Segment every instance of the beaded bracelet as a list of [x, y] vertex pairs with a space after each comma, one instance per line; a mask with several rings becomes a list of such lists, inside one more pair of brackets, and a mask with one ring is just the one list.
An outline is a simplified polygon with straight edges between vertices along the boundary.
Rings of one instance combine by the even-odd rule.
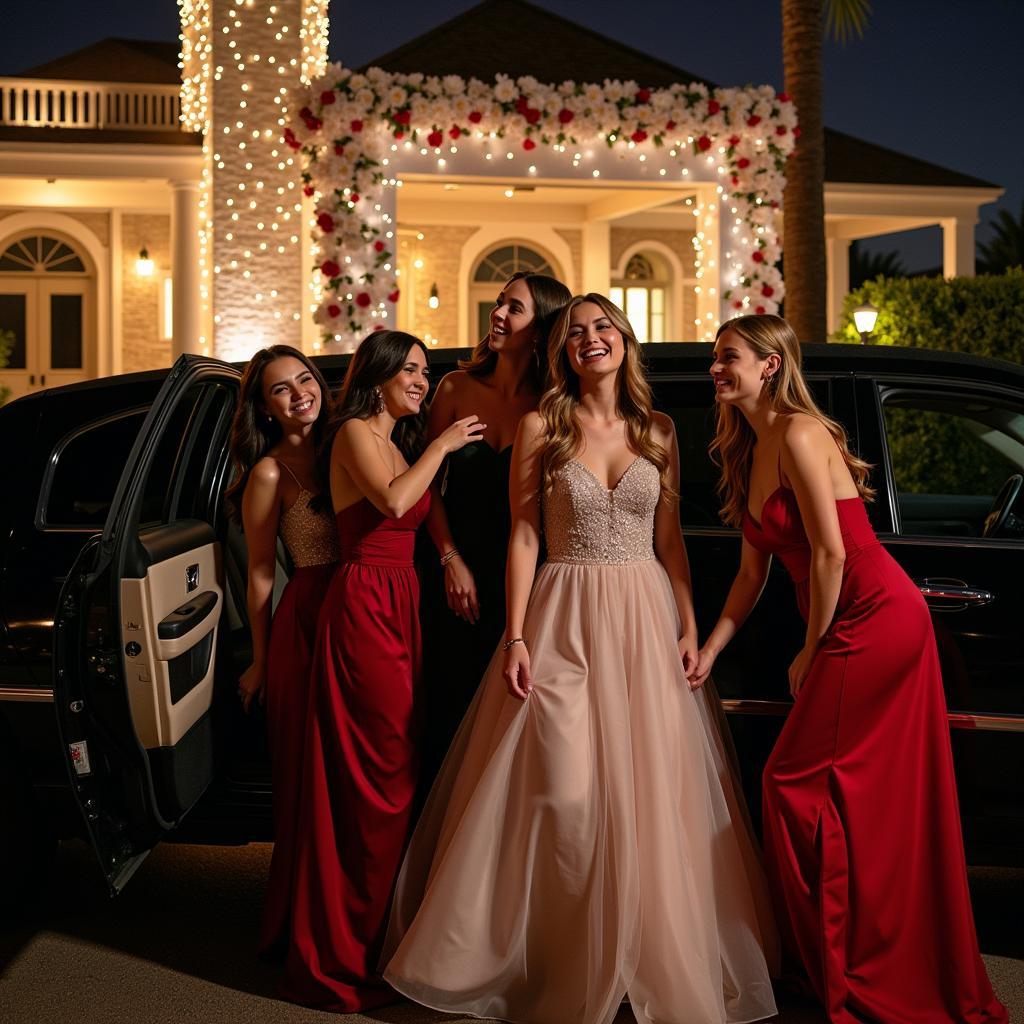
[[506, 641], [502, 647], [502, 651], [508, 651], [513, 646], [517, 644], [522, 644], [526, 647], [526, 640], [522, 637], [516, 637]]

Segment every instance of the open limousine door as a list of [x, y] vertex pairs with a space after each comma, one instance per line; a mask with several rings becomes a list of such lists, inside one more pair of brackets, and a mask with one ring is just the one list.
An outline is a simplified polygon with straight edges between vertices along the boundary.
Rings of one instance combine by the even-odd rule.
[[182, 356], [173, 368], [146, 417], [123, 470], [104, 530], [85, 546], [63, 587], [55, 615], [54, 698], [73, 791], [112, 895], [120, 890], [154, 844], [188, 812], [212, 780], [214, 767], [212, 716], [218, 629], [225, 600], [218, 529], [220, 497], [226, 479], [228, 430], [237, 400], [240, 372], [230, 365], [202, 357]]

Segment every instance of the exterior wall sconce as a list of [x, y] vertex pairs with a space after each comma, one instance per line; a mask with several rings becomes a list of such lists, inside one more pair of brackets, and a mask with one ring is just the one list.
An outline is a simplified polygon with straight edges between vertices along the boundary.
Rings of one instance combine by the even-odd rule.
[[155, 270], [155, 263], [149, 256], [147, 249], [144, 246], [140, 251], [138, 257], [135, 262], [135, 268], [136, 274], [140, 277], [153, 277]]
[[870, 303], [865, 303], [853, 309], [853, 315], [855, 326], [860, 335], [862, 344], [867, 344], [868, 338], [875, 326], [879, 312], [878, 308]]
[[436, 282], [431, 287], [428, 302], [429, 309], [436, 310], [440, 304]]

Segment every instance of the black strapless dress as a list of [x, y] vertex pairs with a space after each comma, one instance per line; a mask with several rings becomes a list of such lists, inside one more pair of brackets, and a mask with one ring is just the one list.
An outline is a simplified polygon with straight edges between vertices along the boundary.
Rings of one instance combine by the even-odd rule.
[[455, 546], [475, 577], [481, 618], [471, 625], [448, 609], [444, 588], [443, 571], [438, 565], [435, 551], [425, 566], [421, 605], [424, 641], [424, 679], [427, 725], [423, 756], [423, 782], [427, 787], [435, 776], [503, 634], [505, 623], [505, 570], [511, 523], [508, 494], [512, 447], [498, 451], [483, 441], [467, 446], [449, 456], [442, 479], [443, 500]]

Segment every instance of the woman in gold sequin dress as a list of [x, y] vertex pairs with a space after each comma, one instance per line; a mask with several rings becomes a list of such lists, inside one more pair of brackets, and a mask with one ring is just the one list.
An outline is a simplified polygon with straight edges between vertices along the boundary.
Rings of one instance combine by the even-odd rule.
[[[740, 1024], [776, 1014], [768, 970], [777, 948], [766, 889], [716, 722], [714, 696], [686, 682], [696, 663], [696, 638], [688, 566], [678, 520], [678, 449], [671, 419], [653, 412], [638, 345], [622, 312], [602, 296], [589, 295], [572, 300], [552, 332], [549, 362], [552, 386], [519, 427], [512, 459], [512, 525], [507, 578], [507, 635], [497, 650], [426, 806], [399, 879], [386, 948], [385, 978], [400, 992], [433, 1008], [531, 1024], [610, 1024], [627, 995], [639, 1024]], [[542, 527], [548, 558], [537, 571]]]
[[[283, 942], [288, 921], [291, 868], [316, 621], [339, 556], [333, 521], [309, 506], [318, 492], [314, 455], [330, 410], [330, 392], [320, 372], [302, 352], [284, 344], [257, 351], [245, 369], [230, 440], [236, 478], [225, 496], [229, 513], [242, 520], [248, 554], [247, 605], [252, 641], [252, 663], [239, 679], [239, 696], [247, 712], [253, 700], [266, 701], [271, 758], [275, 844], [265, 902], [259, 948], [269, 950]], [[295, 568], [271, 618], [278, 537], [284, 544]]]

